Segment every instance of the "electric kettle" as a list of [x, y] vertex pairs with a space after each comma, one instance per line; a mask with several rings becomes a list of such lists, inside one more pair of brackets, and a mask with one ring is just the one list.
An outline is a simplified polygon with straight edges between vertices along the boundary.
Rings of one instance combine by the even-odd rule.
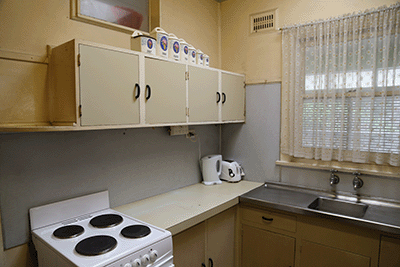
[[203, 178], [203, 182], [205, 185], [209, 185], [220, 184], [222, 183], [219, 177], [221, 175], [222, 165], [222, 155], [209, 155], [202, 158], [201, 157], [200, 164]]
[[221, 179], [230, 182], [239, 182], [244, 175], [245, 175], [242, 167], [235, 161], [229, 160], [225, 160], [227, 161], [222, 161], [222, 166]]

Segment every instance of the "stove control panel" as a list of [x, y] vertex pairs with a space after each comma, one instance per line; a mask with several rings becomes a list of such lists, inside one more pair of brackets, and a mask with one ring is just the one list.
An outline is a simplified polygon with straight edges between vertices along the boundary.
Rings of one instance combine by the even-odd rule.
[[169, 267], [173, 266], [172, 243], [172, 239], [173, 238], [169, 237], [147, 247], [139, 250], [127, 256], [120, 259], [113, 263], [106, 266], [107, 267], [146, 267], [150, 265], [152, 267]]

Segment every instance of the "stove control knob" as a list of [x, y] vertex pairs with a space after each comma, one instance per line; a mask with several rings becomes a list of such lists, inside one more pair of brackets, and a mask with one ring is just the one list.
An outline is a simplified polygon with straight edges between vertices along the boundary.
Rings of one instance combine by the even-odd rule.
[[158, 256], [158, 252], [156, 250], [152, 250], [150, 253], [150, 258], [151, 262], [155, 262]]
[[126, 267], [131, 267], [133, 266], [129, 263], [127, 263], [123, 266]]
[[142, 266], [147, 266], [148, 263], [149, 265], [150, 259], [150, 258], [148, 254], [146, 254], [142, 256], [141, 261]]
[[141, 261], [139, 259], [135, 259], [132, 264], [133, 267], [140, 267], [141, 265]]

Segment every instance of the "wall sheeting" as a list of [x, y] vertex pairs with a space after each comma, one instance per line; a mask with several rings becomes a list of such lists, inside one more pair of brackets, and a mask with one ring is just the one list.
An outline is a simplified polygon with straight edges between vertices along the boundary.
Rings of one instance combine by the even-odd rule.
[[275, 161], [279, 160], [280, 116], [280, 84], [260, 85], [246, 86], [246, 124], [240, 124], [222, 125], [222, 154], [224, 159], [236, 160], [244, 168], [246, 180], [259, 182], [272, 181], [278, 182], [280, 178], [279, 167], [275, 166]]
[[[149, 128], [141, 129], [38, 133], [4, 134], [0, 135], [0, 167], [1, 171], [0, 180], [0, 201], [2, 216], [4, 247], [9, 248], [28, 242], [29, 238], [28, 209], [33, 207], [104, 190], [109, 190], [111, 208], [200, 182], [201, 176], [198, 163], [199, 155], [198, 142], [192, 142], [184, 136], [169, 136], [165, 127], [153, 129]], [[201, 147], [203, 155], [217, 153], [219, 149], [218, 144], [218, 126], [196, 126], [194, 128], [201, 140]]]

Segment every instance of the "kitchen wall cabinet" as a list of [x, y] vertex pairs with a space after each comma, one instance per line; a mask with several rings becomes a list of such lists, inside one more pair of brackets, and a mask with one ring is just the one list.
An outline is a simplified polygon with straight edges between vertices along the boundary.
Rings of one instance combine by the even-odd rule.
[[109, 125], [130, 124], [138, 124], [140, 119], [139, 114], [139, 101], [138, 97], [139, 91], [139, 57], [136, 55], [89, 46], [81, 44], [79, 47], [80, 61], [79, 76], [80, 88], [81, 126]]
[[272, 209], [256, 208], [252, 206], [241, 205], [240, 209], [241, 233], [241, 266], [293, 266], [307, 267], [312, 266], [331, 266], [378, 267], [380, 240], [379, 233], [368, 229], [351, 226], [327, 219], [294, 214], [277, 211]]
[[188, 114], [189, 122], [219, 122], [219, 112], [221, 100], [221, 94], [219, 91], [219, 72], [215, 70], [197, 67], [189, 65], [188, 68], [189, 72], [188, 85], [188, 106], [189, 110]]
[[233, 207], [212, 217], [201, 223], [173, 236], [173, 244], [174, 264], [177, 266], [196, 266], [200, 267], [204, 266], [209, 267], [230, 267], [235, 266], [235, 233], [236, 211], [236, 207]]
[[164, 126], [207, 124], [238, 123], [245, 121], [245, 98], [244, 75], [229, 72], [197, 65], [190, 65], [157, 57], [139, 52], [78, 40], [73, 40], [53, 48], [50, 57], [48, 81], [49, 86], [48, 99], [43, 105], [43, 114], [48, 114], [48, 123], [40, 117], [40, 121], [27, 123], [9, 122], [0, 123], [0, 131], [63, 131]]
[[222, 73], [221, 81], [222, 93], [222, 121], [244, 120], [245, 116], [245, 109], [244, 78], [243, 76], [230, 73]]
[[186, 65], [177, 63], [171, 61], [167, 61], [145, 57], [145, 103], [145, 117], [146, 123], [152, 124], [175, 123], [186, 123], [186, 80], [185, 82]]

